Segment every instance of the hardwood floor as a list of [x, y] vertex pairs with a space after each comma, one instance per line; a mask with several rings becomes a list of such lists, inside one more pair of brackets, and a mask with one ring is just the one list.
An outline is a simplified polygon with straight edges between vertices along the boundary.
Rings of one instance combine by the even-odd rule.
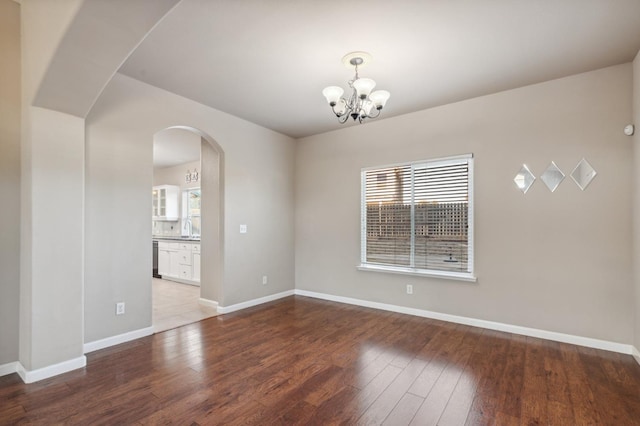
[[16, 374], [0, 378], [0, 424], [200, 424], [289, 424], [482, 425], [486, 424], [567, 425], [640, 425], [640, 367], [631, 356], [409, 316], [295, 296], [235, 313], [220, 316], [89, 354], [87, 368], [25, 386]]
[[199, 304], [200, 291], [200, 287], [156, 278], [152, 278], [152, 322], [155, 333], [168, 330], [174, 328], [199, 321], [217, 315], [217, 309], [205, 306]]

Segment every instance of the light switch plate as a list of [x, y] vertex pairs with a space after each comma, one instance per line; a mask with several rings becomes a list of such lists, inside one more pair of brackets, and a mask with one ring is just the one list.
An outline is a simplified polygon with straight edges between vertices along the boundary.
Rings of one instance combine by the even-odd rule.
[[245, 224], [241, 224], [240, 227], [240, 233], [247, 233], [247, 225]]

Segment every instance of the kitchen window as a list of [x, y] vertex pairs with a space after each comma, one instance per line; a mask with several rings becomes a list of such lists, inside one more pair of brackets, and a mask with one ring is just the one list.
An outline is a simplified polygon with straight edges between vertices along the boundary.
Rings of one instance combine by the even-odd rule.
[[183, 208], [182, 215], [182, 236], [194, 238], [200, 238], [201, 232], [201, 188], [192, 188], [183, 192], [183, 197], [182, 204]]
[[473, 155], [460, 156], [362, 169], [361, 237], [361, 264], [359, 269], [475, 281], [473, 266]]

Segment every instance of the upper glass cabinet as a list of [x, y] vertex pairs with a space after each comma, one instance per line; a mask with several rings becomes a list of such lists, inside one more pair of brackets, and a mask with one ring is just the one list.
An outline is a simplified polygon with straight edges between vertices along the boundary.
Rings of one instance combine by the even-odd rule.
[[152, 219], [162, 221], [173, 221], [178, 220], [179, 216], [178, 215], [179, 187], [172, 185], [161, 185], [152, 187]]

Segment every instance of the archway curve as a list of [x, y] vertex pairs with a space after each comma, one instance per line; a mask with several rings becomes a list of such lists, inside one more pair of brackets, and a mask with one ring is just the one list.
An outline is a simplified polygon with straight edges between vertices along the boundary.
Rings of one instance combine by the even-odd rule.
[[184, 125], [175, 125], [166, 127], [154, 133], [154, 135], [164, 131], [173, 129], [184, 130], [200, 136], [201, 140], [201, 177], [202, 207], [201, 256], [203, 260], [201, 267], [200, 303], [217, 308], [218, 304], [223, 300], [224, 284], [224, 151], [214, 138], [205, 132], [195, 127]]

